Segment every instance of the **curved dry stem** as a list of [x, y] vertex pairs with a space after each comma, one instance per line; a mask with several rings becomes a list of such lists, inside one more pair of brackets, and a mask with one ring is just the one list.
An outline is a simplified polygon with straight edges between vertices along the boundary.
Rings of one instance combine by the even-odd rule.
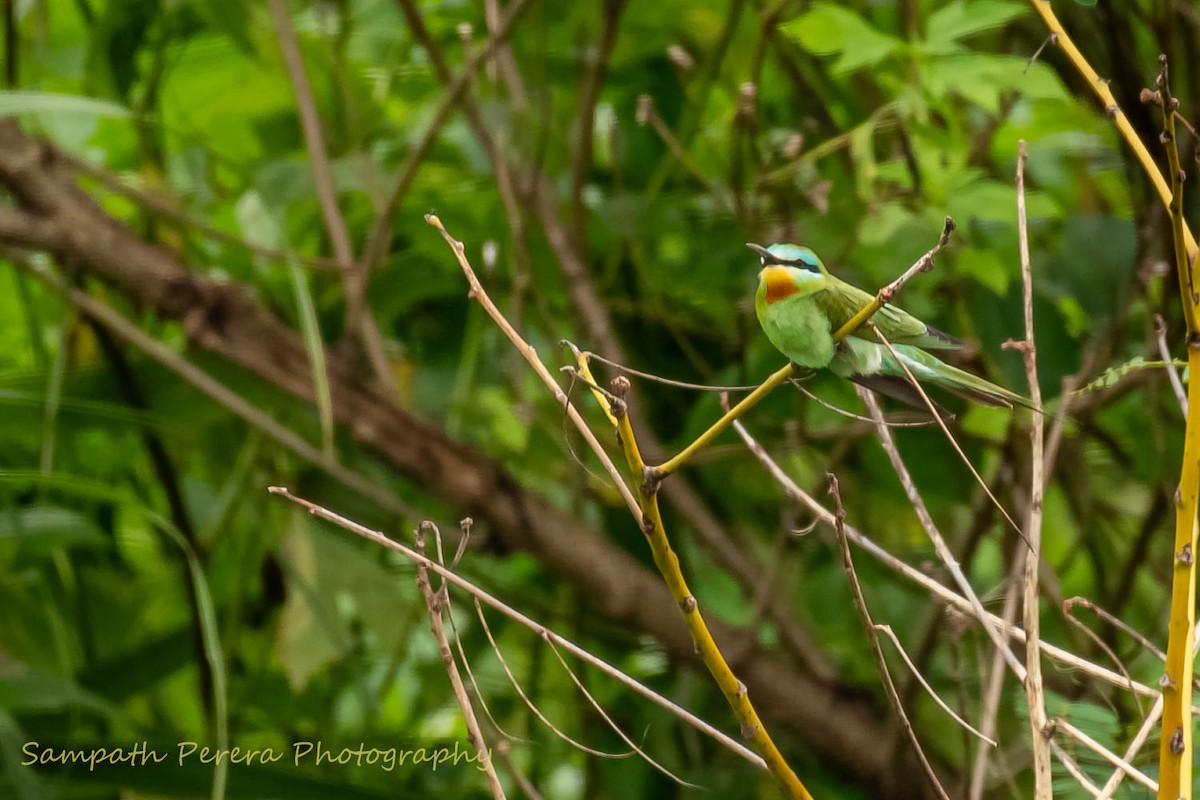
[[916, 667], [908, 655], [898, 637], [890, 625], [882, 624], [874, 624], [875, 630], [883, 634], [890, 639], [910, 671], [934, 702], [963, 728], [981, 741], [993, 747], [998, 746], [996, 741], [971, 725], [945, 703]]
[[1049, 749], [1059, 760], [1068, 773], [1076, 780], [1084, 790], [1094, 797], [1099, 797], [1100, 789], [1085, 775], [1072, 757], [1052, 738], [1049, 742]]
[[826, 473], [830, 492], [836, 505], [835, 526], [844, 569], [849, 580], [853, 601], [867, 636], [875, 666], [886, 694], [905, 736], [924, 770], [935, 793], [945, 800], [950, 799], [922, 748], [897, 691], [876, 633], [885, 626], [876, 625], [873, 621], [854, 567], [852, 556], [845, 530], [845, 512], [840, 495], [838, 481], [834, 473]]
[[1128, 635], [1160, 660], [1166, 661], [1166, 654], [1147, 637], [1139, 631], [1088, 599], [1077, 595], [1064, 601], [1063, 608], [1064, 614], [1072, 619], [1072, 609], [1077, 605], [1085, 607], [1092, 611], [1102, 620]]
[[564, 741], [581, 751], [600, 758], [613, 759], [628, 758], [634, 751], [624, 753], [610, 753], [592, 748], [576, 740], [553, 724], [527, 695], [514, 675], [496, 642], [484, 615], [479, 601], [476, 597], [475, 604], [478, 618], [488, 639], [493, 651], [512, 685], [526, 705], [543, 724], [557, 736]]
[[671, 772], [651, 757], [634, 742], [607, 713], [595, 698], [586, 688], [552, 642], [547, 638], [546, 640], [550, 648], [575, 685], [612, 730], [649, 764], [676, 783], [689, 788], [699, 789], [704, 788], [685, 781]]
[[[442, 614], [445, 610], [443, 587], [436, 592], [432, 588], [426, 563], [418, 562], [417, 583], [423, 597], [429, 616], [431, 629], [437, 642], [440, 656], [446, 668], [453, 691], [468, 730], [468, 741], [475, 749], [483, 765], [490, 793], [497, 800], [504, 800], [505, 796], [480, 727], [450, 648], [443, 624]], [[440, 552], [440, 533], [431, 521], [426, 520], [421, 522], [415, 532], [416, 551], [423, 556], [425, 547], [425, 531], [433, 530], [438, 539]]]
[[[967, 457], [948, 427], [942, 415], [904, 361], [898, 354], [891, 343], [878, 328], [874, 328], [874, 333], [885, 346], [903, 370], [907, 379], [919, 394], [933, 417], [935, 423], [939, 426], [957, 454], [987, 496], [1004, 517], [1015, 532], [1029, 545], [1025, 534], [994, 495], [987, 483]], [[873, 421], [878, 426], [887, 427], [886, 421], [881, 416]]]

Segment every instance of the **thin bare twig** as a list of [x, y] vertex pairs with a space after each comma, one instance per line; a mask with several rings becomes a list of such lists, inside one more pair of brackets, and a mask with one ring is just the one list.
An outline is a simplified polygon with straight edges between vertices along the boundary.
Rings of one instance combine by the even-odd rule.
[[532, 784], [527, 777], [518, 767], [509, 752], [510, 748], [507, 741], [502, 740], [496, 743], [494, 750], [499, 756], [502, 764], [529, 800], [543, 800], [542, 796]]
[[1188, 404], [1186, 392], [1182, 384], [1178, 371], [1170, 354], [1169, 347], [1166, 340], [1166, 325], [1161, 315], [1155, 314], [1153, 318], [1155, 327], [1157, 344], [1161, 359], [1167, 372], [1168, 378], [1183, 415], [1186, 419], [1188, 411]]
[[[991, 736], [995, 734], [1005, 668], [1002, 652], [994, 649], [983, 699], [980, 728], [984, 735]], [[1018, 576], [1023, 574], [1024, 562], [1028, 554], [1027, 549], [1018, 547], [1015, 551], [1012, 564], [1006, 578], [1006, 591], [1001, 615], [1004, 625], [1011, 625], [1016, 616], [1019, 584]], [[968, 795], [968, 800], [981, 800], [987, 779], [988, 763], [993, 749], [980, 740], [977, 746]]]
[[878, 627], [873, 621], [854, 567], [852, 556], [845, 530], [845, 510], [841, 499], [837, 477], [832, 473], [825, 473], [835, 505], [834, 524], [842, 557], [843, 567], [850, 584], [854, 604], [868, 640], [876, 669], [886, 694], [902, 730], [936, 794], [945, 800], [949, 797], [924, 753], [918, 738], [904, 709], [887, 665], [877, 634]]
[[633, 751], [625, 753], [611, 753], [592, 748], [577, 741], [550, 721], [526, 693], [513, 673], [496, 641], [486, 620], [479, 599], [475, 598], [475, 605], [477, 616], [490, 644], [494, 654], [501, 665], [511, 684], [525, 704], [544, 725], [558, 737], [572, 746], [581, 751], [600, 758], [614, 759], [627, 758]]
[[[440, 656], [446, 668], [451, 685], [468, 730], [468, 741], [475, 749], [483, 765], [490, 793], [497, 800], [504, 800], [505, 794], [497, 776], [491, 756], [450, 648], [442, 621], [442, 614], [445, 608], [442, 589], [435, 593], [431, 586], [427, 566], [428, 560], [417, 561], [417, 584], [423, 596], [429, 615], [431, 629], [437, 642]], [[430, 529], [436, 531], [436, 527], [430, 520], [423, 520], [415, 531], [416, 550], [423, 556], [425, 548], [425, 533]]]
[[280, 495], [306, 509], [312, 514], [361, 537], [400, 554], [414, 563], [424, 562], [428, 570], [437, 574], [450, 583], [519, 624], [538, 634], [550, 637], [557, 645], [703, 733], [713, 738], [722, 745], [761, 769], [766, 770], [765, 762], [751, 750], [679, 706], [673, 703], [581, 647], [554, 632], [439, 564], [433, 563], [416, 551], [389, 538], [384, 534], [361, 525], [317, 504], [293, 494], [287, 488], [274, 486], [269, 489], [271, 493]]
[[[746, 392], [755, 390], [758, 385], [729, 386], [702, 384], [680, 381], [637, 370], [589, 351], [582, 352], [589, 360], [604, 364], [626, 375], [640, 378], [664, 385], [696, 391], [715, 392]], [[563, 340], [563, 344], [570, 347], [577, 355], [581, 352], [575, 345], [567, 340]]]
[[1088, 608], [1104, 621], [1133, 638], [1143, 647], [1159, 659], [1165, 661], [1166, 655], [1164, 651], [1143, 634], [1087, 598], [1077, 596], [1070, 598], [1064, 602], [1063, 610], [1066, 615], [1070, 616], [1074, 606], [1078, 605]]
[[1044, 425], [1040, 387], [1038, 379], [1033, 316], [1033, 288], [1025, 200], [1024, 168], [1027, 157], [1026, 143], [1022, 139], [1019, 143], [1016, 173], [1019, 247], [1022, 273], [1025, 338], [1019, 349], [1023, 355], [1033, 410], [1030, 423], [1031, 457], [1030, 497], [1025, 538], [1030, 550], [1024, 570], [1023, 624], [1026, 634], [1026, 667], [1025, 690], [1031, 730], [1035, 791], [1036, 800], [1052, 800], [1052, 755], [1046, 738], [1047, 722], [1041, 667], [1040, 642], [1040, 611], [1038, 587], [1042, 532]]
[[1106, 760], [1135, 780], [1154, 792], [1158, 792], [1158, 783], [1147, 776], [1127, 761], [1114, 753], [1062, 718], [1055, 718], [1051, 724], [1055, 729], [1064, 731], [1086, 747]]
[[852, 317], [833, 334], [835, 341], [839, 341], [859, 328], [884, 306], [890, 303], [908, 281], [918, 273], [927, 272], [933, 269], [936, 255], [948, 244], [951, 233], [956, 229], [956, 225], [951, 217], [947, 216], [937, 243], [903, 273], [879, 291], [874, 299]]
[[[1132, 678], [1126, 666], [1111, 647], [1094, 631], [1073, 615], [1072, 608], [1079, 601], [1084, 601], [1088, 607], [1098, 611], [1098, 607], [1083, 598], [1076, 597], [1068, 600], [1063, 604], [1063, 613], [1067, 620], [1080, 630], [1098, 647], [1104, 652], [1122, 674], [1126, 676], [1128, 681], [1132, 683]], [[1139, 712], [1144, 716], [1145, 711], [1140, 698], [1135, 693], [1134, 698], [1138, 705]], [[1152, 646], [1152, 652], [1162, 652]], [[1165, 661], [1165, 654], [1161, 654], [1160, 658]]]
[[960, 459], [972, 474], [975, 480], [1016, 533], [1024, 540], [1025, 536], [1023, 532], [992, 492], [990, 488], [966, 455], [949, 429], [943, 416], [929, 397], [904, 360], [899, 355], [882, 331], [872, 325], [873, 331], [880, 341], [889, 351], [895, 360], [902, 368], [908, 380], [921, 397], [933, 417], [936, 424], [940, 427]]
[[602, 463], [607, 473], [613, 481], [630, 511], [637, 519], [641, 518], [640, 505], [615, 465], [588, 425], [536, 353], [535, 349], [525, 341], [494, 304], [483, 287], [466, 257], [464, 244], [450, 235], [437, 216], [431, 213], [425, 216], [426, 221], [438, 230], [453, 251], [470, 287], [469, 296], [476, 300], [534, 370], [553, 395]]
[[997, 743], [994, 739], [972, 726], [939, 697], [933, 688], [926, 680], [908, 655], [898, 637], [890, 625], [874, 624], [875, 630], [885, 635], [890, 640], [913, 675], [934, 702], [963, 728], [978, 739], [984, 744], [996, 747]]
[[[445, 579], [441, 578], [439, 583], [438, 592], [444, 607], [446, 618], [449, 622], [455, 645], [460, 660], [482, 709], [493, 727], [505, 739], [517, 741], [526, 741], [507, 732], [495, 718], [487, 704], [486, 699], [476, 679], [467, 656], [454, 618], [453, 605], [445, 584]], [[465, 545], [469, 538], [471, 518], [467, 518], [460, 523], [462, 534], [455, 557], [449, 568], [453, 570], [462, 554]], [[436, 547], [437, 561], [439, 565], [445, 566], [440, 530], [433, 525]]]
[[690, 783], [678, 777], [656, 761], [633, 741], [610, 716], [579, 679], [566, 660], [550, 640], [546, 637], [546, 642], [562, 666], [576, 686], [597, 712], [617, 735], [650, 765], [679, 785], [698, 789], [702, 787]]
[[1094, 797], [1099, 797], [1100, 789], [1085, 775], [1075, 761], [1056, 740], [1050, 739], [1048, 743], [1050, 751], [1057, 757], [1067, 771], [1080, 785], [1086, 791]]

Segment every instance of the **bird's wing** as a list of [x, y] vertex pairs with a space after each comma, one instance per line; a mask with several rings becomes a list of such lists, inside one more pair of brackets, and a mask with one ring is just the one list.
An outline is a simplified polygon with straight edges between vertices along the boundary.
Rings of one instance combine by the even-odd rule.
[[[928, 325], [918, 318], [893, 305], [886, 305], [871, 318], [885, 336], [894, 343], [908, 344], [927, 349], [956, 349], [962, 346], [962, 341]], [[831, 320], [831, 330], [835, 331], [847, 322], [862, 308], [875, 298], [870, 294], [830, 274], [828, 288], [812, 296]]]

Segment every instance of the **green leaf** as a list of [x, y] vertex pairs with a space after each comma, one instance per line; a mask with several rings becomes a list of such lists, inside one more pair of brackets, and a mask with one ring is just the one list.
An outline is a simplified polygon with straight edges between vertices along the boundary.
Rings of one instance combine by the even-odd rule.
[[1012, 271], [1006, 266], [998, 255], [992, 251], [973, 248], [965, 248], [956, 254], [956, 267], [958, 271], [974, 279], [998, 295], [1003, 296], [1007, 289]]
[[128, 118], [131, 114], [130, 110], [124, 106], [114, 102], [95, 98], [46, 92], [24, 91], [0, 91], [0, 116], [10, 116], [29, 113], [67, 113], [119, 118]]
[[240, 0], [190, 0], [189, 4], [199, 16], [215, 29], [227, 35], [243, 54], [251, 56], [256, 55], [254, 43], [249, 33], [250, 28], [247, 4]]
[[16, 546], [23, 557], [46, 557], [61, 549], [78, 547], [83, 548], [105, 548], [112, 542], [90, 519], [75, 511], [65, 508], [50, 506], [33, 506], [14, 510], [0, 510], [0, 552], [6, 552]]
[[954, 43], [965, 37], [1001, 26], [1025, 13], [1026, 5], [1012, 0], [957, 0], [931, 14], [926, 27], [926, 49], [932, 53], [957, 51]]
[[831, 3], [818, 3], [806, 14], [781, 26], [785, 33], [795, 39], [807, 50], [818, 55], [841, 55], [832, 70], [836, 73], [844, 73], [875, 65], [890, 55], [901, 43], [899, 39], [879, 31], [854, 11]]
[[39, 711], [37, 712], [58, 711], [70, 708], [86, 709], [107, 715], [112, 710], [108, 702], [71, 681], [55, 674], [24, 665], [8, 666], [0, 676], [0, 708], [18, 712]]

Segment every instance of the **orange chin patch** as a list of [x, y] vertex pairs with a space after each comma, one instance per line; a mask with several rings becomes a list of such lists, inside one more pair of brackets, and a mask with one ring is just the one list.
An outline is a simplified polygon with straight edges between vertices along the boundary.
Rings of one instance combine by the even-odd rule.
[[773, 266], [762, 270], [761, 277], [766, 287], [765, 302], [769, 304], [782, 300], [800, 291], [787, 270], [781, 267]]

